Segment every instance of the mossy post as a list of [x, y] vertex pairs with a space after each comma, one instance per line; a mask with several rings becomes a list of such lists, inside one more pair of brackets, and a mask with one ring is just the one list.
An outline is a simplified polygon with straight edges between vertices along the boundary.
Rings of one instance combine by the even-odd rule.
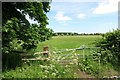
[[43, 55], [48, 57], [49, 53], [49, 47], [48, 46], [44, 46], [43, 49]]

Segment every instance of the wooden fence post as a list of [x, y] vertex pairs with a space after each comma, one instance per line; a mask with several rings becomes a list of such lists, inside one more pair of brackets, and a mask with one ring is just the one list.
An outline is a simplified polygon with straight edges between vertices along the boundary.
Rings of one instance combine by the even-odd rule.
[[44, 46], [43, 49], [43, 55], [48, 57], [49, 53], [49, 47], [48, 46]]

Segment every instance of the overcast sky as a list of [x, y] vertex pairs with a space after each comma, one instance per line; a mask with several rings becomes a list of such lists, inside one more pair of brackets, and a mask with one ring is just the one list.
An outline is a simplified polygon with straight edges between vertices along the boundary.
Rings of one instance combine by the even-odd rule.
[[118, 26], [118, 1], [120, 0], [105, 0], [89, 2], [87, 1], [82, 2], [82, 0], [72, 2], [73, 1], [69, 1], [71, 0], [65, 2], [63, 1], [58, 2], [53, 0], [53, 2], [49, 5], [51, 5], [51, 9], [49, 13], [47, 13], [49, 20], [49, 25], [47, 27], [51, 28], [55, 31], [53, 32], [70, 32], [87, 33], [91, 33], [98, 32], [103, 33], [113, 30], [111, 29], [116, 29]]

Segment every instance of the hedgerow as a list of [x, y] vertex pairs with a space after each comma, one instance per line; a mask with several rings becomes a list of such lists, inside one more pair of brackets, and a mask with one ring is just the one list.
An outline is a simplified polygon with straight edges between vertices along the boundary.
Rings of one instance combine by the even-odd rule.
[[120, 30], [116, 29], [118, 30], [114, 30], [111, 32], [107, 32], [107, 33], [102, 35], [102, 39], [97, 43], [97, 47], [98, 45], [101, 49], [100, 48], [101, 57], [101, 61], [105, 62], [109, 62], [113, 64], [120, 65], [119, 61], [120, 63]]

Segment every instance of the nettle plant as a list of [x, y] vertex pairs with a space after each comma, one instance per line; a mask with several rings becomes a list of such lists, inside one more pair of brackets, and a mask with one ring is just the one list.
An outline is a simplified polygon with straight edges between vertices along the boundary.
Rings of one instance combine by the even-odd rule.
[[120, 30], [116, 29], [118, 30], [113, 30], [112, 32], [108, 32], [108, 33], [102, 35], [102, 39], [97, 43], [97, 46], [101, 47], [100, 51], [101, 53], [101, 60], [104, 62], [110, 62], [114, 64], [120, 65], [119, 61], [120, 63]]

